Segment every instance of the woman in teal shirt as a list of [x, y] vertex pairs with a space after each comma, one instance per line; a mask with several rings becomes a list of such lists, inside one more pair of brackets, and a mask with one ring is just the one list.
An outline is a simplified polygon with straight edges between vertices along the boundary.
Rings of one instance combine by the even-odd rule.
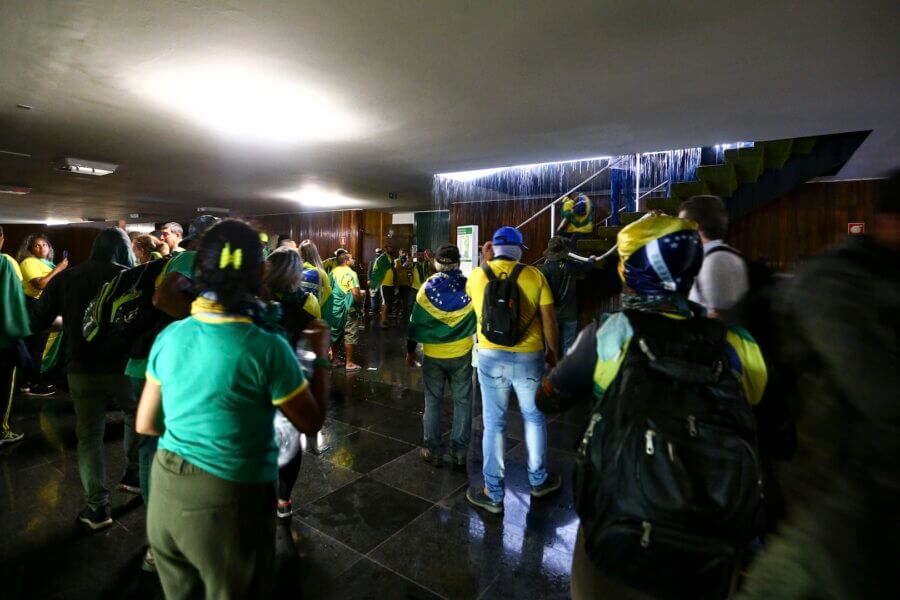
[[[151, 351], [137, 421], [138, 433], [161, 436], [151, 475], [153, 494], [148, 510], [148, 535], [166, 598], [196, 597], [239, 598], [268, 597], [272, 590], [276, 530], [271, 515], [278, 467], [273, 421], [276, 406], [302, 432], [312, 436], [323, 426], [327, 393], [314, 397], [289, 344], [277, 333], [267, 331], [255, 323], [263, 273], [263, 260], [257, 232], [240, 221], [226, 220], [209, 229], [200, 242], [195, 264], [197, 288], [202, 292], [192, 305], [191, 316], [168, 326], [157, 338]], [[317, 358], [313, 364], [316, 376], [327, 380], [329, 330], [319, 325], [310, 337]]]

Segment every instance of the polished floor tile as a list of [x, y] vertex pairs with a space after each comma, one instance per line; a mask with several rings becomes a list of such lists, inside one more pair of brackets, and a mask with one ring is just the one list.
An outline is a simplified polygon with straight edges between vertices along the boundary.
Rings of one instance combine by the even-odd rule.
[[317, 500], [354, 481], [362, 476], [360, 473], [337, 465], [313, 454], [307, 453], [303, 457], [298, 479], [293, 488], [291, 497], [295, 510]]
[[371, 554], [375, 560], [417, 581], [446, 598], [476, 598], [494, 582], [503, 568], [505, 555], [512, 550], [518, 552], [522, 543], [520, 530], [485, 526], [481, 519], [469, 517], [436, 505]]
[[[303, 464], [292, 494], [295, 516], [278, 522], [276, 550], [276, 598], [566, 598], [569, 563], [578, 525], [571, 492], [572, 448], [580, 436], [586, 412], [584, 408], [548, 417], [548, 467], [564, 475], [563, 488], [557, 495], [538, 501], [530, 499], [522, 422], [515, 397], [511, 398], [506, 441], [506, 512], [498, 518], [473, 508], [465, 501], [465, 489], [482, 485], [482, 435], [481, 402], [477, 388], [473, 402], [473, 429], [466, 472], [434, 467], [419, 459], [424, 405], [422, 370], [404, 364], [404, 330], [395, 324], [390, 330], [363, 332], [359, 358], [367, 368], [357, 374], [332, 373], [334, 388], [325, 425], [317, 435], [304, 438]], [[139, 497], [113, 490], [124, 470], [122, 413], [109, 412], [104, 451], [113, 506], [114, 526], [91, 536], [83, 533], [74, 520], [84, 501], [78, 474], [73, 406], [63, 392], [52, 398], [17, 398], [13, 406], [11, 427], [26, 434], [22, 443], [0, 447], [0, 570], [3, 598], [163, 598], [158, 579], [139, 570], [145, 547], [146, 512]], [[453, 403], [448, 398], [441, 407], [444, 442], [449, 438]]]
[[468, 477], [466, 472], [452, 469], [448, 463], [439, 468], [424, 461], [419, 454], [420, 448], [415, 449], [373, 471], [368, 475], [372, 478], [432, 502], [436, 502], [446, 497], [467, 484]]
[[323, 498], [301, 508], [296, 514], [300, 520], [359, 552], [367, 553], [404, 527], [430, 506], [429, 502], [367, 477], [363, 477]]
[[441, 597], [422, 587], [413, 581], [398, 574], [368, 559], [363, 558], [346, 571], [339, 578], [332, 580], [322, 594], [312, 594], [310, 598], [358, 600], [377, 598], [384, 599], [427, 600], [437, 600]]
[[387, 463], [412, 449], [413, 445], [368, 431], [361, 430], [338, 440], [326, 451], [319, 456], [340, 467], [352, 470], [361, 473], [366, 473]]

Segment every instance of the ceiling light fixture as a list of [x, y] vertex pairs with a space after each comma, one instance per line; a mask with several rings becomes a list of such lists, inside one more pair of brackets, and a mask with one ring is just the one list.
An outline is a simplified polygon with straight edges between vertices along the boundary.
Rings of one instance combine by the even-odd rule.
[[60, 170], [72, 173], [99, 176], [104, 176], [114, 173], [119, 166], [114, 164], [75, 158], [67, 158], [59, 159], [56, 166]]
[[361, 135], [363, 124], [335, 98], [302, 79], [294, 80], [285, 77], [280, 67], [267, 67], [265, 60], [232, 59], [206, 61], [140, 70], [132, 80], [132, 87], [136, 93], [225, 137], [244, 142], [281, 145], [317, 141], [339, 140]]
[[325, 188], [317, 184], [305, 184], [300, 189], [281, 194], [279, 195], [283, 198], [297, 202], [306, 207], [311, 208], [331, 208], [336, 210], [364, 206], [366, 201], [344, 195], [339, 192]]

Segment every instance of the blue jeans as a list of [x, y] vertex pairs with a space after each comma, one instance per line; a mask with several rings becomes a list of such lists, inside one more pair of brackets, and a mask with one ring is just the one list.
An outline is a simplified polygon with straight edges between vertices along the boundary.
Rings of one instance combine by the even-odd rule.
[[544, 372], [544, 352], [517, 353], [492, 349], [478, 351], [478, 377], [482, 395], [484, 432], [483, 439], [483, 474], [487, 492], [493, 501], [502, 501], [504, 494], [504, 437], [506, 426], [506, 414], [510, 390], [515, 389], [524, 423], [526, 444], [528, 455], [527, 471], [530, 485], [537, 486], [544, 483], [548, 474], [546, 468], [546, 424], [544, 416], [536, 406], [535, 398]]
[[558, 357], [561, 361], [562, 358], [574, 344], [576, 340], [578, 332], [578, 325], [577, 321], [558, 321], [559, 329], [560, 353]]

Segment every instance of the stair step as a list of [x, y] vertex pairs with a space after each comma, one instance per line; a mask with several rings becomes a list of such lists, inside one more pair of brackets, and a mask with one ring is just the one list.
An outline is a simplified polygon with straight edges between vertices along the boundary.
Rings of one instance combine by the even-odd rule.
[[616, 239], [582, 239], [577, 241], [576, 247], [579, 254], [600, 255], [610, 250], [616, 243]]
[[643, 212], [624, 212], [619, 214], [619, 219], [622, 225], [627, 225], [632, 223], [638, 220], [643, 217], [647, 213]]
[[671, 193], [672, 197], [682, 200], [686, 200], [693, 196], [700, 195], [705, 195], [710, 193], [706, 185], [703, 181], [695, 180], [693, 181], [676, 182], [671, 185]]
[[596, 229], [596, 236], [601, 239], [611, 239], [615, 240], [619, 231], [624, 227], [621, 226], [601, 226]]
[[764, 152], [763, 148], [750, 147], [746, 148], [726, 150], [725, 155], [726, 161], [734, 165], [738, 185], [742, 185], [751, 183], [755, 183], [765, 170], [764, 161]]
[[717, 195], [723, 198], [728, 198], [733, 194], [738, 185], [734, 164], [725, 162], [727, 163], [722, 164], [698, 167], [697, 172], [698, 179], [705, 183], [711, 194]]
[[764, 149], [764, 161], [765, 169], [779, 169], [783, 167], [786, 162], [790, 157], [793, 144], [793, 139], [788, 139], [784, 140], [775, 140], [759, 142], [755, 143], [755, 147]]
[[649, 210], [659, 210], [671, 216], [677, 216], [682, 200], [679, 198], [650, 198], [646, 200], [646, 208]]
[[810, 137], [798, 138], [794, 139], [791, 152], [792, 155], [806, 155], [810, 153], [815, 146], [818, 138], [815, 136]]

